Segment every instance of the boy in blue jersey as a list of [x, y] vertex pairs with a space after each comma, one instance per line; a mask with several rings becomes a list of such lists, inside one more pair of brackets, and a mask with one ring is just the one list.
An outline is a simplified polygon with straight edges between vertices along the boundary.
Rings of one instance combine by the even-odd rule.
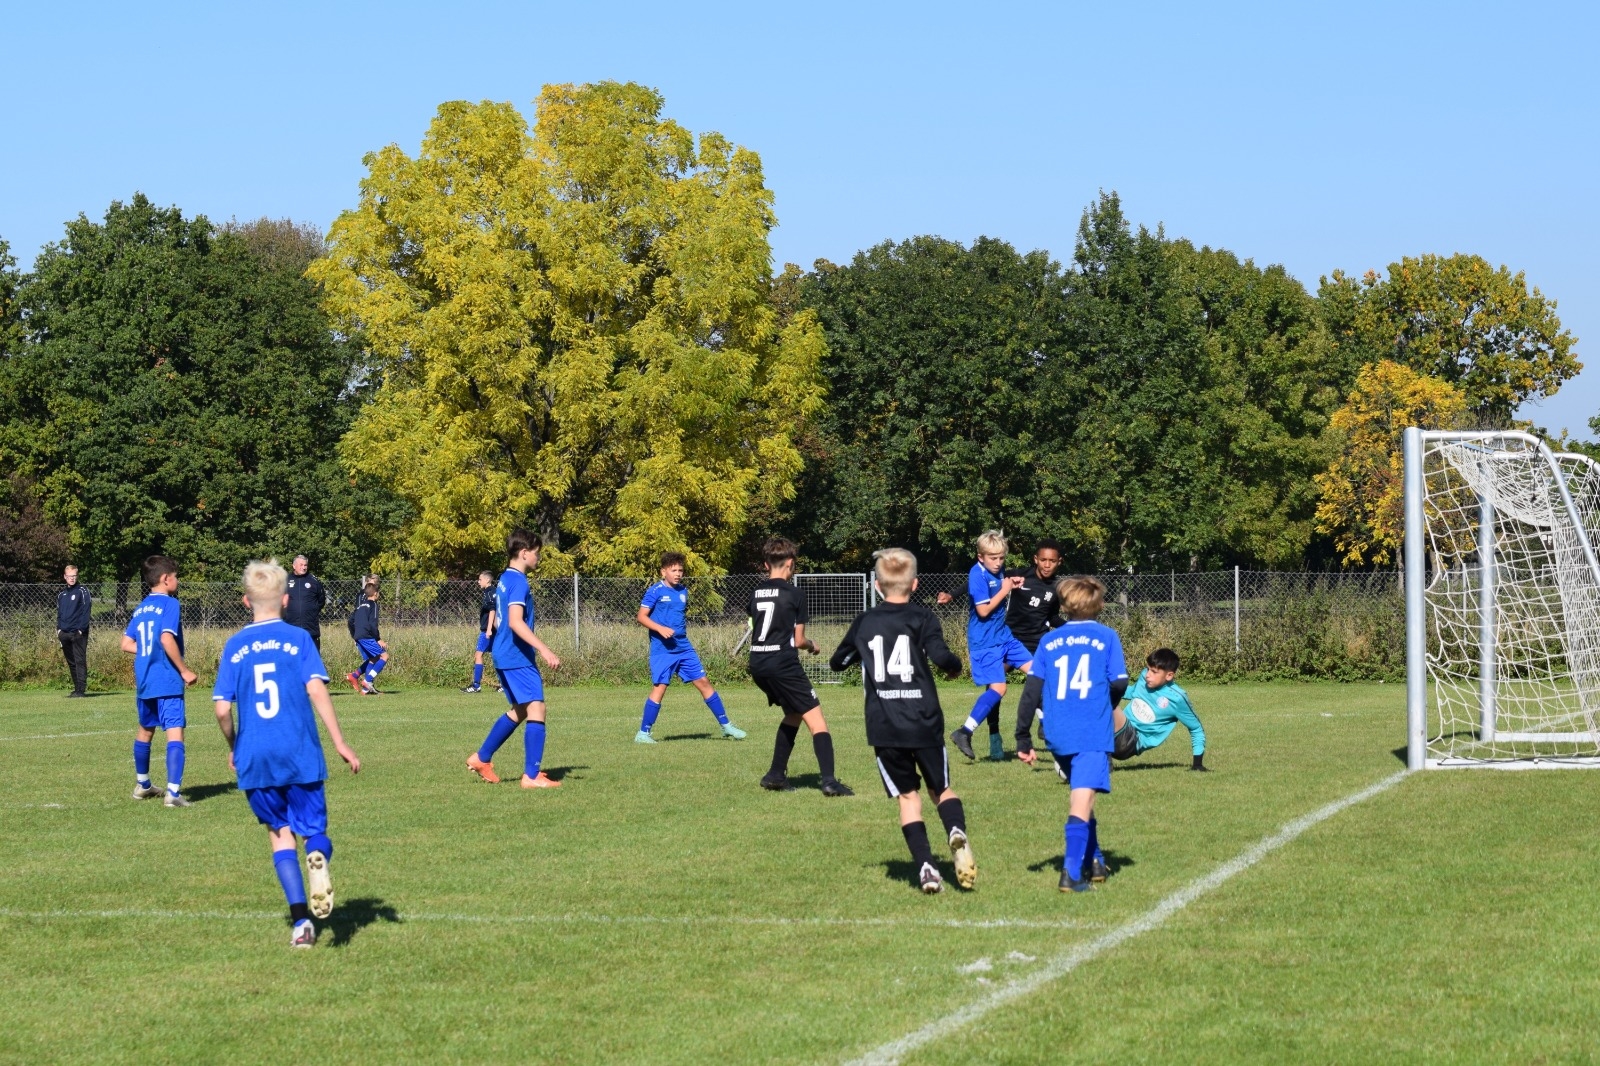
[[635, 619], [649, 631], [649, 654], [653, 688], [645, 703], [640, 728], [634, 739], [636, 743], [656, 744], [651, 732], [661, 709], [661, 703], [674, 675], [695, 686], [718, 722], [723, 736], [735, 740], [744, 740], [746, 733], [731, 723], [720, 697], [708, 680], [702, 663], [686, 632], [687, 592], [683, 585], [686, 558], [681, 552], [669, 551], [661, 555], [659, 563], [660, 580], [646, 591]]
[[[216, 719], [230, 751], [230, 765], [253, 813], [268, 832], [273, 864], [290, 908], [293, 947], [313, 947], [317, 933], [312, 918], [326, 919], [331, 913], [334, 899], [329, 864], [332, 854], [324, 790], [327, 768], [313, 712], [321, 718], [340, 757], [357, 773], [361, 762], [344, 740], [327, 689], [328, 676], [309, 632], [282, 621], [288, 575], [276, 560], [248, 563], [243, 576], [244, 604], [252, 610], [253, 622], [229, 638], [222, 652], [213, 696]], [[307, 876], [303, 881], [295, 836], [304, 841]], [[240, 710], [236, 729], [232, 709], [236, 702]]]
[[489, 651], [492, 635], [496, 627], [495, 602], [496, 593], [494, 575], [487, 570], [478, 575], [478, 584], [480, 591], [480, 632], [475, 649], [473, 677], [472, 684], [461, 691], [474, 694], [480, 692], [484, 668], [484, 654]]
[[363, 658], [362, 666], [345, 677], [359, 695], [379, 695], [375, 685], [376, 678], [389, 661], [387, 644], [381, 639], [378, 618], [379, 585], [376, 577], [366, 580], [362, 601], [351, 614], [347, 626]]
[[1205, 732], [1187, 693], [1174, 683], [1180, 664], [1178, 654], [1170, 648], [1158, 648], [1147, 656], [1145, 669], [1127, 694], [1127, 707], [1116, 712], [1113, 758], [1125, 760], [1157, 747], [1169, 737], [1179, 723], [1190, 732], [1193, 761], [1190, 770], [1207, 771], [1203, 761], [1206, 743]]
[[1105, 877], [1101, 864], [1084, 869], [1086, 857], [1099, 854], [1094, 806], [1097, 794], [1110, 792], [1110, 754], [1114, 748], [1113, 710], [1127, 688], [1128, 678], [1123, 650], [1118, 633], [1095, 620], [1104, 606], [1105, 586], [1093, 577], [1068, 577], [1056, 584], [1066, 621], [1042, 637], [1035, 655], [1035, 674], [1045, 680], [1042, 706], [1044, 739], [1055, 759], [1058, 772], [1070, 787], [1070, 814], [1065, 826], [1063, 867], [1059, 884], [1060, 891], [1082, 892]]
[[508, 563], [496, 586], [496, 615], [500, 622], [491, 639], [491, 653], [511, 710], [497, 719], [479, 750], [468, 757], [467, 768], [489, 784], [501, 781], [491, 765], [495, 752], [525, 720], [528, 724], [525, 733], [525, 771], [520, 783], [523, 788], [556, 788], [561, 784], [541, 770], [546, 738], [544, 690], [537, 659], [542, 658], [552, 671], [559, 668], [561, 660], [534, 634], [535, 611], [527, 574], [537, 566], [542, 541], [521, 529], [512, 531], [507, 541]]
[[190, 806], [190, 801], [180, 793], [185, 761], [184, 729], [186, 725], [185, 686], [198, 680], [183, 660], [184, 642], [179, 603], [174, 596], [179, 584], [176, 562], [166, 556], [152, 555], [143, 564], [143, 578], [150, 591], [133, 613], [121, 641], [122, 651], [135, 655], [136, 705], [139, 726], [133, 748], [136, 783], [133, 799], [147, 799], [161, 794], [148, 777], [152, 742], [156, 728], [165, 730], [167, 779], [164, 806], [178, 808]]
[[977, 561], [968, 574], [968, 593], [971, 600], [967, 630], [968, 649], [973, 683], [983, 689], [965, 723], [949, 735], [956, 748], [969, 759], [976, 758], [970, 740], [981, 722], [989, 721], [991, 759], [1002, 758], [998, 710], [1007, 688], [1006, 680], [1008, 668], [1027, 669], [1033, 655], [1012, 633], [1006, 623], [1007, 602], [1011, 592], [1023, 584], [1022, 576], [1004, 576], [1003, 569], [1008, 543], [1001, 530], [988, 530], [977, 539]]

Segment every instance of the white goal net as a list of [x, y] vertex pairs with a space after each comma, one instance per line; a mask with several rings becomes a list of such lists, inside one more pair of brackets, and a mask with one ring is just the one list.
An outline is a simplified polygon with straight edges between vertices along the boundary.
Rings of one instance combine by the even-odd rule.
[[1406, 444], [1406, 551], [1410, 764], [1414, 767], [1488, 766], [1517, 768], [1600, 764], [1600, 567], [1594, 547], [1600, 524], [1600, 467], [1584, 456], [1552, 453], [1536, 436], [1517, 432], [1456, 433], [1408, 430]]

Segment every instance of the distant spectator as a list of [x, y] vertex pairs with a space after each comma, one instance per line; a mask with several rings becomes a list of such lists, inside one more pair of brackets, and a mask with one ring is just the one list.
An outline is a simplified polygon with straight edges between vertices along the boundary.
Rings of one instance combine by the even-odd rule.
[[321, 581], [309, 572], [309, 564], [306, 556], [298, 555], [293, 559], [292, 572], [288, 579], [286, 591], [288, 602], [282, 613], [283, 621], [308, 632], [320, 653], [320, 616], [327, 602], [327, 593]]
[[69, 697], [82, 697], [86, 696], [87, 652], [91, 610], [91, 596], [87, 589], [78, 584], [78, 567], [69, 564], [63, 573], [66, 587], [58, 593], [57, 608], [57, 632], [73, 684]]

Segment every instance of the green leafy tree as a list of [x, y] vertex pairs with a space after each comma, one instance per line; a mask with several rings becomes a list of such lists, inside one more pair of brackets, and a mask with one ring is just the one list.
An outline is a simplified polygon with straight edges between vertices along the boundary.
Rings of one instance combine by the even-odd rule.
[[313, 287], [293, 263], [272, 265], [253, 251], [247, 239], [138, 196], [112, 204], [101, 223], [82, 217], [68, 224], [64, 240], [45, 249], [20, 293], [29, 339], [6, 363], [6, 384], [12, 407], [0, 446], [15, 471], [36, 482], [48, 515], [68, 526], [73, 554], [92, 572], [126, 577], [151, 550], [175, 555], [191, 573], [229, 574], [250, 555], [304, 551], [326, 572], [358, 572], [375, 548], [392, 503], [368, 486], [353, 486], [336, 463], [335, 448], [351, 417], [351, 349], [336, 340]]
[[510, 104], [443, 104], [414, 159], [393, 145], [368, 156], [359, 205], [335, 221], [328, 256], [313, 266], [337, 321], [366, 348], [381, 385], [344, 442], [343, 456], [355, 475], [390, 486], [415, 509], [389, 559], [419, 572], [462, 571], [497, 553], [510, 526], [527, 523], [554, 546], [551, 563], [581, 562], [588, 569], [646, 573], [661, 549], [684, 548], [699, 571], [726, 565], [752, 511], [787, 500], [802, 462], [793, 438], [821, 403], [816, 369], [824, 346], [813, 316], [801, 311], [781, 326], [769, 299], [771, 202], [756, 155], [711, 132], [697, 137], [661, 113], [662, 97], [638, 85], [609, 83], [545, 88], [532, 131]]

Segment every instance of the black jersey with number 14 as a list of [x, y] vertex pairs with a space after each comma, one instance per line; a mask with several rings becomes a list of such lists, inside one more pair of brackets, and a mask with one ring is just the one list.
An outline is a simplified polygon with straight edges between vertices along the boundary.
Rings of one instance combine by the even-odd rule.
[[750, 668], [757, 670], [787, 661], [798, 661], [798, 654], [793, 641], [795, 625], [809, 622], [805, 595], [788, 580], [768, 579], [752, 590], [748, 611], [752, 626], [750, 644]]
[[929, 660], [948, 674], [960, 670], [960, 659], [947, 647], [938, 618], [925, 606], [883, 602], [857, 617], [830, 660], [830, 666], [836, 673], [860, 662], [863, 674], [867, 739], [874, 747], [901, 748], [923, 748], [943, 745], [944, 720]]

